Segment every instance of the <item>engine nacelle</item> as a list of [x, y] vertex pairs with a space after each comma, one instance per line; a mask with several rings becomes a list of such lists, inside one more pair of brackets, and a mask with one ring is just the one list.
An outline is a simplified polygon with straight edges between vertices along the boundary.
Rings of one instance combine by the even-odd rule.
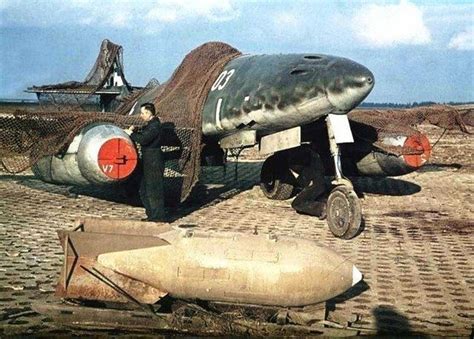
[[120, 182], [126, 179], [130, 176], [137, 166], [138, 160], [138, 155], [135, 146], [127, 134], [120, 128], [114, 125], [102, 123], [87, 125], [73, 140], [64, 154], [44, 157], [33, 166], [33, 171], [38, 178], [47, 182], [62, 184], [77, 185], [97, 184], [102, 185], [110, 184]]
[[357, 175], [370, 176], [398, 176], [413, 172], [421, 167], [429, 160], [431, 153], [431, 146], [427, 138], [424, 134], [419, 133], [408, 136], [384, 137], [382, 140], [384, 144], [391, 146], [398, 146], [415, 150], [417, 154], [405, 154], [399, 156], [387, 153], [374, 149], [361, 158], [354, 161], [353, 155], [348, 152], [346, 154], [355, 164]]

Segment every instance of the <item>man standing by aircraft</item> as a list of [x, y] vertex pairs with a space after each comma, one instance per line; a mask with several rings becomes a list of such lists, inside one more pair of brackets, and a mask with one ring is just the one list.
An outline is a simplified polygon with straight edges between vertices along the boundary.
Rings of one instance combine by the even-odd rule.
[[134, 126], [130, 126], [125, 132], [130, 135], [130, 138], [141, 146], [142, 158], [142, 176], [139, 191], [141, 200], [145, 208], [147, 217], [146, 221], [165, 221], [163, 173], [164, 171], [164, 164], [160, 140], [162, 129], [160, 121], [156, 115], [155, 106], [151, 103], [143, 103], [140, 108], [140, 118], [147, 123], [143, 128], [138, 129]]

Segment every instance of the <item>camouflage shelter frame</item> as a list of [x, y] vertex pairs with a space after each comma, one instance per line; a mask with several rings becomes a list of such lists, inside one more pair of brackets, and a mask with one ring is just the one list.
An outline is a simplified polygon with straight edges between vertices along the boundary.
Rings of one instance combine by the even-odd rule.
[[[72, 81], [56, 84], [30, 87], [27, 91], [37, 94], [39, 102], [44, 110], [91, 110], [91, 106], [97, 105], [96, 101], [100, 95], [101, 100], [115, 98], [119, 100], [126, 96], [135, 90], [128, 82], [125, 78], [123, 60], [123, 46], [117, 45], [106, 39], [100, 45], [100, 50], [94, 65], [83, 82]], [[120, 83], [112, 83], [114, 74], [120, 78]]]

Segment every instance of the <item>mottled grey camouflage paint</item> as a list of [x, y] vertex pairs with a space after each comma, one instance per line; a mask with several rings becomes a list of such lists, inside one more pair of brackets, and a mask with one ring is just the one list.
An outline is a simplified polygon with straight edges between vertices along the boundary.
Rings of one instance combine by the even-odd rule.
[[348, 59], [325, 55], [313, 54], [290, 54], [288, 55], [250, 55], [238, 57], [227, 64], [208, 95], [203, 112], [203, 123], [202, 127], [204, 135], [219, 137], [234, 132], [239, 129], [255, 129], [262, 135], [310, 123], [329, 113], [345, 114], [358, 105], [372, 90], [374, 83], [373, 74], [365, 67]]

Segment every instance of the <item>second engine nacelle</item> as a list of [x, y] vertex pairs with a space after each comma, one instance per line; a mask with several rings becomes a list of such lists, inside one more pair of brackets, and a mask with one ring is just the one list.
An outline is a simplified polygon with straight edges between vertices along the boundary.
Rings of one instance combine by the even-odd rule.
[[[357, 169], [357, 175], [368, 176], [397, 176], [406, 174], [415, 171], [425, 164], [429, 160], [431, 153], [431, 146], [426, 136], [420, 133], [416, 133], [409, 136], [405, 136], [385, 137], [382, 139], [383, 143], [390, 146], [407, 148], [414, 150], [413, 154], [405, 154], [398, 156], [381, 151], [375, 148], [369, 153], [354, 162]], [[354, 153], [346, 152], [348, 159], [354, 159]]]

